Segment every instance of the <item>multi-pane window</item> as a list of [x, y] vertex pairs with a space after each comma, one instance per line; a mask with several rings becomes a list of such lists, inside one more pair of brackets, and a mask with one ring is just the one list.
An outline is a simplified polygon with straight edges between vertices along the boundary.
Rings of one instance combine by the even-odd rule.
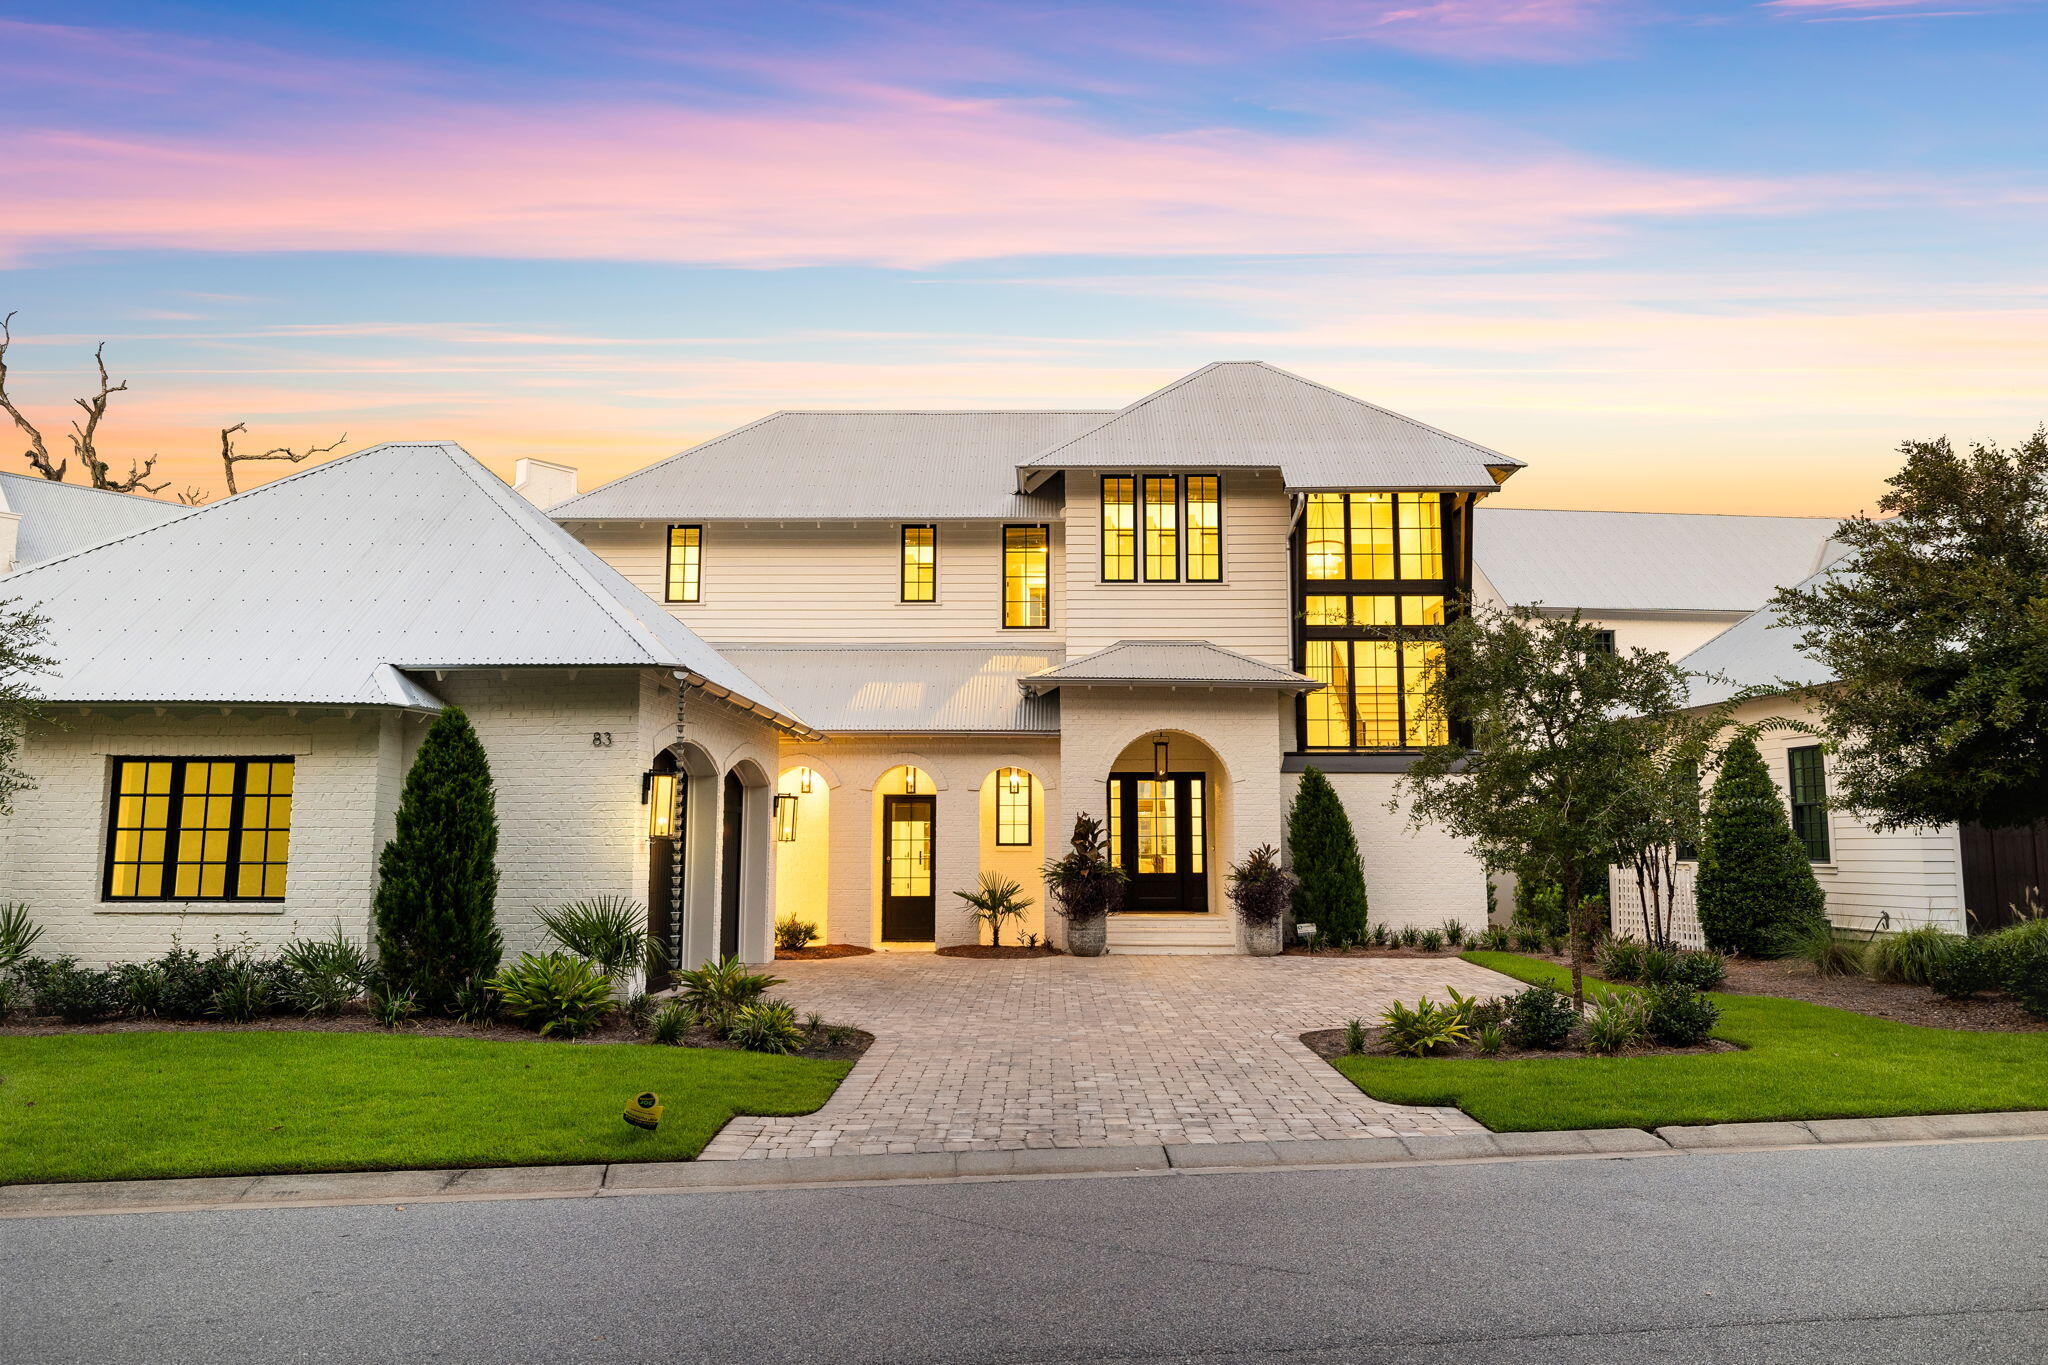
[[1309, 581], [1441, 580], [1446, 577], [1443, 520], [1443, 495], [1434, 493], [1310, 493], [1305, 511], [1304, 572]]
[[1220, 477], [1215, 475], [1110, 475], [1102, 477], [1102, 578], [1104, 582], [1220, 582], [1222, 578]]
[[996, 773], [996, 844], [1003, 846], [1025, 846], [1033, 842], [1033, 819], [1032, 778], [1021, 769], [1006, 768]]
[[1828, 862], [1831, 857], [1823, 751], [1819, 746], [1805, 746], [1787, 750], [1788, 778], [1792, 827], [1812, 862]]
[[1593, 647], [1596, 652], [1612, 655], [1618, 652], [1617, 648], [1616, 633], [1610, 629], [1597, 629], [1592, 632], [1593, 636]]
[[1312, 749], [1411, 748], [1445, 744], [1448, 730], [1444, 718], [1430, 702], [1429, 685], [1431, 670], [1441, 665], [1442, 645], [1434, 641], [1370, 639], [1311, 639], [1306, 642], [1305, 673], [1325, 686], [1306, 695], [1305, 745]]
[[1135, 476], [1105, 476], [1102, 480], [1102, 577], [1105, 582], [1130, 582], [1137, 580], [1136, 527], [1136, 483]]
[[669, 527], [666, 566], [666, 600], [672, 602], [696, 602], [700, 600], [701, 576], [701, 527], [677, 525]]
[[108, 900], [278, 900], [284, 898], [289, 850], [294, 764], [289, 758], [116, 758], [103, 893]]
[[930, 603], [936, 601], [936, 525], [904, 525], [902, 529], [900, 589], [901, 600], [905, 602]]
[[1050, 573], [1049, 528], [1042, 525], [1013, 525], [1004, 527], [1003, 554], [1004, 587], [1003, 624], [1006, 628], [1043, 628], [1049, 626], [1049, 595]]

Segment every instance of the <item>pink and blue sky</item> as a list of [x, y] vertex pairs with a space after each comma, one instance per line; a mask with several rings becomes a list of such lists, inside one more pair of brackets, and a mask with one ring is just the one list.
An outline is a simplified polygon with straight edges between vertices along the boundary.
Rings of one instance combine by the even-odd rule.
[[[1503, 500], [1526, 505], [1834, 514], [1870, 504], [1903, 437], [2020, 438], [2048, 414], [2048, 4], [2035, 0], [1190, 0], [1179, 3], [408, 3], [32, 3], [0, 3], [9, 132], [0, 145], [0, 311], [16, 309], [16, 396], [57, 435], [101, 338], [126, 393], [102, 433], [117, 457], [158, 453], [175, 482], [218, 488], [215, 431], [245, 420], [256, 443], [455, 438], [502, 472], [521, 454], [577, 463], [588, 486], [778, 407], [1116, 406], [1210, 359], [1264, 358], [1529, 460]], [[10, 440], [0, 470], [27, 468]]]

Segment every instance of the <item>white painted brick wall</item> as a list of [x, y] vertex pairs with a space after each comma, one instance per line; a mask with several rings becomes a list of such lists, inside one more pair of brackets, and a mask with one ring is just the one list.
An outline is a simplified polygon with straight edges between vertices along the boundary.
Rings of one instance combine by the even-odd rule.
[[[1486, 876], [1483, 866], [1466, 844], [1439, 828], [1409, 829], [1406, 809], [1389, 811], [1399, 777], [1393, 774], [1332, 773], [1328, 777], [1352, 821], [1365, 874], [1371, 919], [1397, 929], [1409, 925], [1430, 929], [1454, 918], [1475, 931], [1486, 924]], [[1300, 779], [1291, 776], [1288, 793], [1290, 803]]]

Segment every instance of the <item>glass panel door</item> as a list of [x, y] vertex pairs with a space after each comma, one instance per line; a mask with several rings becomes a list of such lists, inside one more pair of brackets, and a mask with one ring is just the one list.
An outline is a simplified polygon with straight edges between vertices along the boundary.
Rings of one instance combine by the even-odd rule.
[[934, 857], [934, 796], [885, 796], [883, 819], [883, 940], [893, 942], [929, 942], [935, 940]]

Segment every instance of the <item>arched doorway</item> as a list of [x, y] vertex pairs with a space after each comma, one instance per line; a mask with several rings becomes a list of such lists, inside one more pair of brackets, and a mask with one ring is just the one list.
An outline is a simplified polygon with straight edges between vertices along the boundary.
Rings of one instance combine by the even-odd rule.
[[792, 766], [780, 773], [774, 799], [775, 837], [775, 919], [808, 923], [815, 928], [821, 941], [830, 941], [835, 927], [829, 923], [831, 879], [831, 779], [808, 764]]
[[723, 787], [719, 930], [716, 956], [722, 958], [740, 955], [744, 873], [746, 789], [735, 770], [726, 774]]
[[1212, 867], [1223, 782], [1222, 765], [1208, 745], [1181, 731], [1159, 731], [1134, 740], [1120, 753], [1108, 777], [1106, 803], [1111, 858], [1128, 873], [1123, 910], [1128, 913], [1195, 914], [1210, 912], [1213, 902]]

